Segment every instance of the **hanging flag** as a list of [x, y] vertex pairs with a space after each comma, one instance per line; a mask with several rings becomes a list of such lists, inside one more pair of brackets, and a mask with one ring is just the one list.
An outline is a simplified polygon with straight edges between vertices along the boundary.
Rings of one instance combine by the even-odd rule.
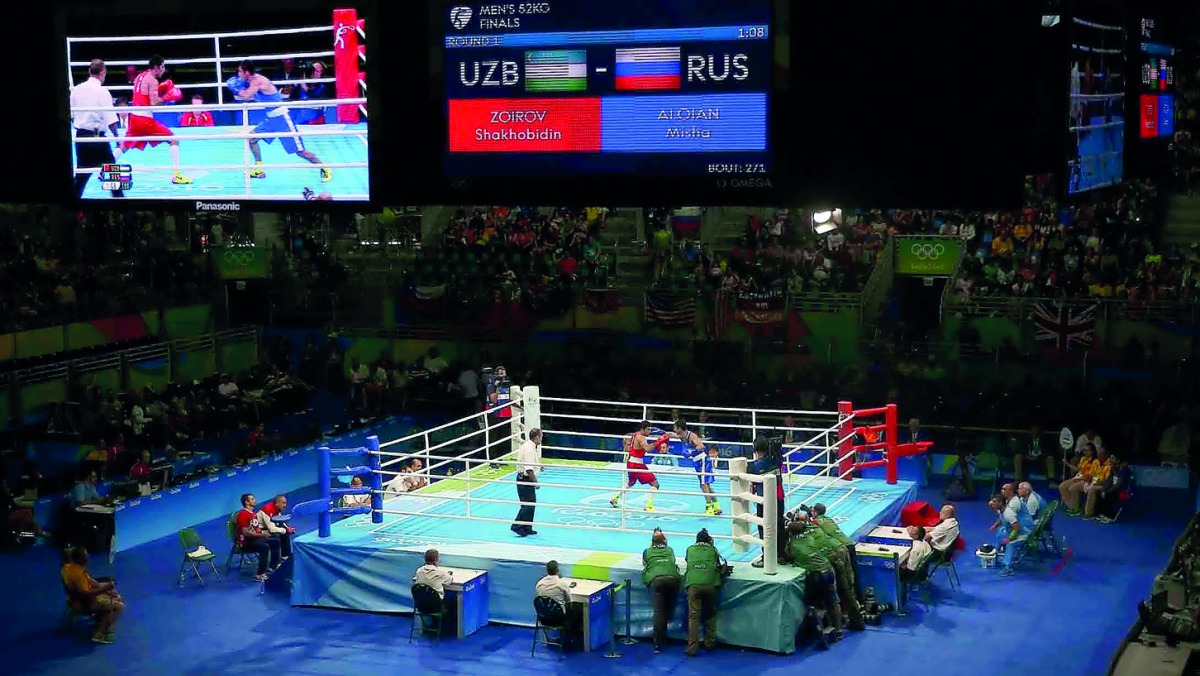
[[1086, 349], [1092, 345], [1095, 336], [1097, 303], [1082, 307], [1078, 306], [1072, 307], [1059, 302], [1047, 301], [1038, 303], [1033, 310], [1032, 318], [1037, 328], [1036, 340], [1053, 341], [1058, 350], [1067, 351], [1075, 347]]
[[583, 293], [583, 304], [586, 309], [595, 313], [609, 313], [618, 311], [621, 306], [618, 289], [585, 289]]
[[681, 89], [681, 47], [621, 49], [616, 50], [615, 79], [617, 91], [676, 90]]
[[755, 293], [744, 293], [739, 296], [737, 302], [737, 318], [740, 323], [757, 325], [766, 324], [778, 324], [783, 322], [787, 305], [785, 293], [781, 289], [767, 292]]
[[581, 92], [587, 90], [587, 73], [586, 50], [539, 50], [525, 52], [525, 66], [526, 92]]
[[678, 209], [672, 213], [671, 220], [671, 226], [678, 233], [694, 233], [700, 230], [703, 213], [701, 207], [687, 207]]
[[713, 318], [712, 338], [716, 340], [723, 340], [727, 337], [735, 319], [737, 300], [739, 293], [736, 289], [729, 289], [721, 288], [716, 296]]
[[696, 300], [694, 294], [648, 291], [645, 295], [645, 320], [650, 323], [654, 323], [664, 327], [680, 328], [694, 325], [696, 316]]

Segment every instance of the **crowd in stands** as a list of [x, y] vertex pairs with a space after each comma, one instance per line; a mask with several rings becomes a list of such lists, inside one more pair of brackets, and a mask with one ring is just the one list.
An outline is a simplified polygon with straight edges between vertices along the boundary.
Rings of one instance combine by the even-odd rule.
[[1174, 188], [1176, 192], [1192, 195], [1200, 184], [1200, 51], [1192, 46], [1180, 51], [1176, 62], [1175, 73], [1177, 80], [1176, 113], [1176, 129], [1174, 139]]
[[186, 247], [167, 246], [176, 239], [168, 229], [169, 221], [163, 215], [146, 212], [107, 212], [68, 214], [62, 210], [22, 208], [0, 212], [0, 330], [12, 331], [152, 310], [171, 303], [183, 304], [205, 299], [211, 280], [207, 267], [196, 261]]

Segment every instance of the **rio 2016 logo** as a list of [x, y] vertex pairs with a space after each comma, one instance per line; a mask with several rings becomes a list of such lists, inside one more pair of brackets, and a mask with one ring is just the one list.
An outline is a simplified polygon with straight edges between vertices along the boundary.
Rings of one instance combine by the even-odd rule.
[[450, 20], [455, 29], [462, 30], [468, 26], [473, 16], [473, 11], [471, 7], [467, 6], [456, 6], [450, 9]]

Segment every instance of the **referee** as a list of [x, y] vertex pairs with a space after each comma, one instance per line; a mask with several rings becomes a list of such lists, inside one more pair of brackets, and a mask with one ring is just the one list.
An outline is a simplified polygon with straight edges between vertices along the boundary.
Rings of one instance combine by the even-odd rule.
[[537, 474], [541, 469], [540, 465], [541, 461], [540, 445], [542, 440], [542, 431], [537, 428], [530, 430], [527, 441], [523, 442], [516, 452], [517, 468], [516, 480], [518, 496], [521, 506], [511, 530], [521, 537], [537, 534], [533, 527], [536, 505]]
[[[75, 138], [105, 137], [106, 128], [114, 139], [118, 136], [118, 117], [113, 109], [114, 103], [111, 93], [102, 86], [106, 76], [106, 67], [104, 61], [95, 58], [89, 65], [89, 79], [71, 89], [70, 103]], [[108, 163], [115, 163], [115, 157], [110, 143], [76, 141], [75, 145], [78, 169], [98, 169]], [[75, 173], [74, 184], [77, 196], [81, 198], [92, 173]], [[124, 197], [123, 190], [112, 190], [113, 197]], [[108, 108], [104, 111], [86, 110], [90, 108]]]

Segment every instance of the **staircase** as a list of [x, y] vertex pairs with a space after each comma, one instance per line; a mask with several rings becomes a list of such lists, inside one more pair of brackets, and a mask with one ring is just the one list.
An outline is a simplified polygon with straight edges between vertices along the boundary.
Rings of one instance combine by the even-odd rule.
[[1200, 196], [1187, 196], [1177, 195], [1170, 198], [1167, 220], [1163, 233], [1163, 245], [1182, 245], [1186, 246], [1196, 243], [1200, 243]]
[[645, 248], [643, 228], [639, 223], [641, 217], [641, 209], [617, 208], [612, 211], [601, 236], [601, 242], [604, 252], [615, 252], [617, 265], [614, 283], [618, 288], [642, 290], [651, 283], [651, 258]]

